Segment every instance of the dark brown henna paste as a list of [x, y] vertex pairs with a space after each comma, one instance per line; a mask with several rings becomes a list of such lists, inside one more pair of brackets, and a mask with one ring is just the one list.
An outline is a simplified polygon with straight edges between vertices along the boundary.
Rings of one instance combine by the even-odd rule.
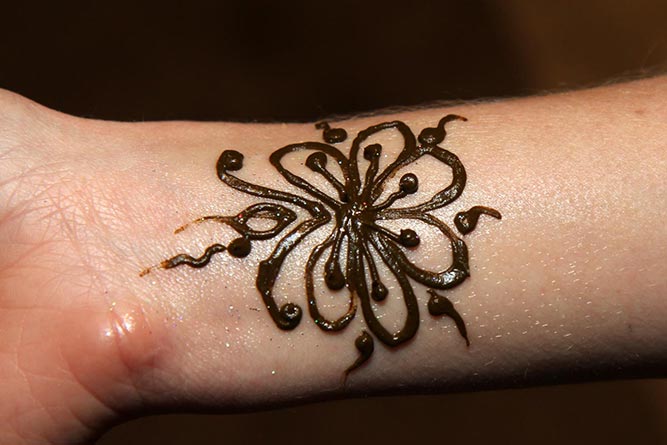
[[372, 337], [368, 332], [364, 330], [355, 340], [355, 346], [359, 353], [359, 356], [352, 365], [347, 368], [344, 375], [346, 379], [348, 374], [356, 369], [368, 360], [372, 354], [374, 350], [374, 341]]
[[496, 210], [488, 207], [480, 206], [475, 206], [465, 212], [460, 212], [455, 215], [455, 224], [460, 233], [467, 234], [473, 231], [477, 224], [479, 217], [483, 214], [491, 216], [497, 219], [502, 219], [501, 214]]
[[[312, 250], [305, 267], [305, 286], [309, 312], [316, 325], [326, 331], [340, 331], [355, 318], [358, 302], [370, 332], [387, 346], [396, 346], [413, 338], [419, 326], [419, 311], [412, 280], [430, 288], [429, 312], [434, 316], [447, 315], [453, 319], [461, 335], [469, 345], [465, 323], [449, 299], [435, 292], [455, 287], [470, 276], [466, 243], [445, 223], [427, 212], [450, 205], [462, 194], [466, 183], [466, 172], [459, 158], [451, 152], [438, 146], [446, 137], [445, 126], [448, 122], [467, 119], [456, 115], [446, 115], [435, 127], [423, 129], [417, 139], [404, 122], [395, 121], [378, 124], [359, 132], [352, 142], [349, 157], [331, 145], [345, 141], [348, 133], [342, 128], [331, 128], [325, 121], [315, 126], [323, 131], [324, 142], [307, 142], [288, 145], [274, 152], [269, 161], [287, 181], [305, 193], [306, 197], [249, 183], [232, 174], [243, 167], [243, 154], [233, 150], [224, 150], [217, 163], [217, 176], [229, 187], [260, 198], [300, 207], [308, 212], [309, 217], [298, 224], [280, 239], [270, 256], [259, 264], [256, 285], [273, 320], [280, 329], [291, 330], [298, 325], [302, 316], [302, 308], [293, 302], [276, 303], [272, 289], [284, 262], [291, 252], [304, 238], [333, 220], [335, 224], [329, 236]], [[192, 223], [214, 221], [229, 225], [241, 235], [227, 246], [214, 243], [198, 259], [183, 253], [163, 262], [158, 266], [166, 269], [182, 265], [204, 268], [214, 254], [226, 251], [239, 259], [251, 253], [252, 241], [275, 238], [296, 220], [296, 213], [281, 204], [264, 202], [249, 207], [234, 217], [206, 216]], [[382, 202], [378, 202], [387, 181], [400, 170], [427, 154], [452, 169], [452, 183], [422, 204], [400, 208], [396, 203], [419, 190], [419, 179], [414, 173], [407, 173], [400, 178], [398, 188]], [[404, 250], [418, 248], [421, 241], [418, 233], [408, 226], [395, 233], [377, 224], [381, 220], [420, 221], [439, 230], [451, 245], [452, 263], [447, 269], [435, 272], [420, 268], [409, 260]], [[395, 332], [388, 331], [375, 314], [371, 300], [382, 302], [389, 292], [378, 271], [377, 261], [382, 261], [398, 282], [408, 314], [403, 327]], [[346, 313], [336, 319], [328, 319], [320, 313], [316, 299], [314, 270], [321, 259], [324, 263], [323, 283], [333, 292], [347, 287], [349, 304]], [[323, 177], [335, 190], [337, 196], [331, 196], [283, 166], [282, 160], [288, 153], [311, 150], [304, 165]], [[397, 130], [403, 138], [403, 148], [395, 160], [380, 172], [379, 165], [382, 147], [379, 143], [363, 145], [368, 138], [388, 129]], [[500, 213], [488, 207], [475, 206], [466, 212], [457, 213], [454, 222], [459, 232], [465, 235], [475, 229], [481, 213], [500, 219]], [[360, 357], [344, 372], [345, 377], [369, 359], [374, 349], [373, 336], [364, 330], [355, 343]], [[275, 221], [273, 228], [259, 231], [251, 229], [246, 222], [254, 217]], [[359, 152], [369, 164], [363, 179], [359, 167]], [[330, 165], [337, 165], [342, 174], [342, 181], [328, 169]], [[187, 225], [176, 230], [181, 232]]]
[[467, 329], [464, 320], [455, 308], [452, 302], [446, 297], [437, 293], [433, 289], [429, 289], [428, 292], [431, 296], [428, 303], [428, 309], [430, 314], [434, 316], [446, 315], [453, 319], [460, 334], [464, 339], [467, 346], [471, 346], [467, 334]]

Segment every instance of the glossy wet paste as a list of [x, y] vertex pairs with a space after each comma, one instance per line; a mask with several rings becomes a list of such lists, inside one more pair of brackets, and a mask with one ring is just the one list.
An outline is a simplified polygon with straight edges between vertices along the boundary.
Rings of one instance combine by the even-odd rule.
[[[239, 151], [225, 150], [219, 158], [216, 167], [218, 176], [227, 186], [268, 201], [252, 205], [235, 216], [206, 216], [192, 222], [216, 221], [230, 226], [240, 235], [227, 245], [213, 244], [198, 258], [181, 253], [160, 263], [159, 267], [167, 269], [182, 265], [204, 268], [215, 254], [226, 251], [238, 258], [249, 255], [254, 241], [271, 239], [280, 235], [297, 220], [297, 213], [284, 205], [300, 207], [310, 215], [279, 239], [271, 255], [259, 264], [256, 286], [272, 319], [280, 329], [293, 330], [302, 318], [302, 307], [290, 300], [279, 305], [273, 294], [274, 286], [284, 262], [296, 246], [313, 232], [333, 221], [334, 225], [328, 237], [312, 250], [305, 266], [305, 288], [309, 313], [317, 326], [326, 331], [340, 331], [354, 319], [359, 303], [369, 332], [364, 329], [355, 342], [360, 357], [345, 371], [345, 375], [363, 364], [373, 354], [375, 337], [388, 346], [396, 346], [413, 338], [419, 326], [419, 308], [411, 280], [427, 286], [430, 297], [427, 307], [432, 316], [445, 315], [453, 319], [460, 334], [469, 346], [465, 322], [447, 297], [434, 291], [452, 289], [470, 275], [466, 243], [445, 223], [428, 212], [452, 204], [462, 194], [466, 183], [466, 172], [459, 158], [451, 152], [438, 146], [446, 137], [445, 126], [448, 122], [467, 119], [456, 115], [446, 115], [436, 126], [423, 129], [417, 139], [406, 124], [400, 121], [384, 122], [360, 131], [352, 142], [348, 158], [333, 145], [347, 140], [347, 132], [341, 128], [332, 128], [325, 122], [315, 126], [322, 130], [324, 142], [306, 142], [287, 145], [272, 153], [269, 161], [289, 183], [306, 193], [308, 197], [249, 183], [234, 175], [243, 165], [244, 156]], [[418, 249], [421, 241], [414, 228], [406, 227], [395, 233], [376, 223], [383, 220], [420, 221], [435, 228], [451, 244], [452, 264], [444, 271], [429, 271], [414, 265], [405, 254], [405, 249]], [[399, 179], [398, 189], [379, 203], [386, 182], [400, 170], [428, 154], [452, 170], [452, 183], [423, 203], [402, 208], [395, 203], [419, 190], [419, 179], [414, 173], [406, 173]], [[391, 333], [374, 313], [372, 301], [382, 302], [389, 292], [378, 270], [377, 261], [382, 261], [398, 282], [408, 314], [401, 329]], [[315, 267], [325, 256], [323, 281], [330, 290], [348, 289], [348, 309], [340, 318], [328, 319], [320, 312], [315, 295]], [[306, 167], [323, 177], [336, 191], [336, 196], [330, 196], [283, 166], [282, 161], [287, 154], [304, 150], [312, 152], [306, 159]], [[381, 144], [364, 144], [372, 136], [389, 129], [397, 130], [403, 138], [403, 148], [393, 162], [380, 172]], [[482, 214], [501, 219], [499, 211], [486, 207], [476, 206], [455, 215], [454, 224], [462, 236], [474, 230]], [[254, 230], [247, 223], [255, 218], [272, 220], [275, 224], [270, 229]], [[329, 170], [329, 163], [335, 163], [342, 172], [342, 182]], [[363, 178], [359, 168], [360, 152], [368, 165]]]

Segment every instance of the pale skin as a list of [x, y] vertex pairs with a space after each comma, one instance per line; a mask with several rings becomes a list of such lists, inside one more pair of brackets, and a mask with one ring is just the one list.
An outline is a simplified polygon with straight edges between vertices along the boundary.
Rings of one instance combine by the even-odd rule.
[[[401, 119], [416, 133], [452, 112], [470, 120], [450, 123], [443, 147], [457, 154], [467, 169], [468, 182], [461, 198], [435, 213], [450, 224], [455, 213], [477, 205], [488, 205], [502, 212], [502, 222], [482, 215], [477, 229], [464, 237], [470, 252], [471, 277], [454, 289], [444, 292], [466, 320], [471, 346], [467, 347], [450, 319], [428, 315], [426, 290], [416, 287], [422, 321], [415, 339], [395, 349], [376, 341], [374, 356], [343, 383], [342, 373], [358, 356], [353, 342], [365, 326], [361, 314], [343, 331], [334, 335], [319, 330], [305, 311], [301, 324], [291, 332], [281, 331], [272, 322], [255, 287], [258, 263], [270, 253], [277, 240], [258, 241], [245, 259], [219, 254], [204, 268], [154, 269], [142, 278], [140, 271], [180, 252], [199, 256], [210, 243], [228, 243], [237, 236], [227, 227], [213, 223], [194, 225], [175, 235], [175, 228], [204, 215], [233, 215], [259, 200], [232, 190], [217, 179], [214, 164], [223, 150], [233, 149], [245, 154], [244, 179], [297, 194], [267, 161], [272, 151], [294, 142], [322, 140], [312, 124], [122, 123], [94, 121], [63, 115], [8, 92], [0, 92], [0, 324], [0, 443], [78, 443], [87, 441], [127, 413], [161, 409], [214, 409], [227, 412], [357, 394], [465, 390], [607, 378], [666, 375], [667, 363], [667, 230], [667, 78], [658, 78], [558, 95], [418, 111], [333, 122], [351, 135], [380, 122]], [[280, 275], [275, 294], [278, 301], [287, 297], [306, 309], [302, 266], [324, 230], [294, 252]], [[437, 270], [449, 265], [448, 243], [434, 232], [421, 231], [422, 243], [413, 256], [422, 266]], [[449, 180], [447, 168], [424, 161], [413, 166], [425, 194], [409, 198], [418, 203]], [[398, 327], [404, 315], [399, 299], [389, 299], [385, 324]], [[321, 288], [323, 311], [339, 315], [346, 305], [335, 304]], [[381, 141], [390, 153], [396, 137]], [[336, 146], [347, 156], [349, 140]], [[309, 173], [297, 162], [294, 170]]]

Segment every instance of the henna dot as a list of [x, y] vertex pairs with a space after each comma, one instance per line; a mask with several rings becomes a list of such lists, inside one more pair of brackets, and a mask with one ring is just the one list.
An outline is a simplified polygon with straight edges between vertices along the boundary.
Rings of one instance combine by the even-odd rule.
[[347, 133], [344, 129], [340, 128], [331, 128], [327, 122], [321, 122], [314, 125], [318, 129], [323, 129], [323, 139], [328, 143], [338, 143], [344, 141], [347, 137]]
[[280, 312], [282, 316], [286, 323], [284, 327], [286, 329], [292, 329], [298, 325], [302, 316], [301, 308], [297, 305], [292, 303], [287, 303], [281, 307]]
[[324, 140], [328, 143], [337, 143], [345, 141], [347, 137], [347, 133], [344, 129], [340, 128], [333, 128], [324, 131], [324, 136], [323, 134]]
[[327, 163], [327, 157], [324, 153], [320, 152], [315, 152], [308, 156], [306, 162], [306, 166], [312, 170], [318, 172], [324, 170]]
[[468, 220], [468, 216], [466, 212], [460, 212], [455, 215], [454, 223], [460, 233], [464, 235], [469, 233], [473, 230], [471, 227], [470, 221]]
[[355, 340], [355, 346], [359, 353], [359, 355], [355, 362], [349, 367], [345, 370], [345, 377], [366, 362], [371, 356], [374, 350], [374, 341], [370, 334], [364, 330]]
[[325, 281], [329, 289], [334, 290], [338, 290], [342, 289], [345, 285], [345, 278], [340, 268], [336, 265], [327, 268], [325, 275]]
[[427, 145], [434, 145], [439, 143], [444, 140], [444, 131], [437, 128], [424, 128], [420, 133], [418, 139], [420, 143]]
[[240, 152], [233, 150], [225, 150], [221, 155], [218, 161], [217, 166], [217, 171], [236, 171], [241, 169], [243, 165], [243, 161], [244, 157]]
[[364, 330], [361, 335], [356, 338], [355, 342], [355, 346], [362, 355], [367, 358], [371, 355], [374, 349], [374, 342], [372, 337]]
[[377, 158], [380, 156], [382, 148], [380, 144], [372, 144], [370, 145], [365, 147], [363, 155], [366, 160], [370, 161], [375, 158]]
[[402, 245], [406, 247], [415, 247], [419, 245], [420, 241], [419, 237], [415, 231], [411, 229], [402, 229], [400, 233], [399, 240]]
[[247, 256], [251, 250], [251, 244], [249, 239], [244, 237], [240, 237], [235, 239], [229, 244], [227, 248], [230, 254], [235, 257], [240, 258]]
[[381, 283], [377, 281], [373, 281], [372, 285], [371, 296], [375, 301], [382, 301], [387, 297], [388, 293], [388, 289]]
[[446, 297], [437, 293], [432, 289], [429, 289], [428, 292], [431, 296], [428, 303], [428, 308], [430, 315], [437, 316], [445, 315], [453, 319], [455, 323], [460, 335], [465, 339], [467, 346], [470, 346], [470, 342], [467, 333], [467, 329], [464, 321], [460, 314], [456, 309], [451, 301]]
[[399, 183], [400, 190], [407, 194], [411, 194], [415, 193], [418, 189], [418, 178], [413, 173], [409, 173], [402, 176]]
[[438, 316], [446, 314], [450, 312], [453, 308], [452, 303], [445, 297], [433, 292], [429, 300], [427, 305], [429, 313], [434, 316]]

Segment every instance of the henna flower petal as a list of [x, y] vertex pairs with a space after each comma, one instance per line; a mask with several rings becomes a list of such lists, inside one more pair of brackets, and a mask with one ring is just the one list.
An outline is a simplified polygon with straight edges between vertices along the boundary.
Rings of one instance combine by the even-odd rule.
[[[316, 142], [304, 142], [306, 143], [292, 144], [284, 147], [272, 153], [270, 157], [270, 162], [288, 182], [309, 194], [330, 207], [336, 209], [340, 207], [341, 203], [347, 201], [349, 198], [345, 189], [345, 184], [340, 183], [327, 167], [329, 157], [333, 158], [334, 162], [340, 166], [343, 174], [345, 183], [349, 181], [348, 159], [336, 148], [327, 144]], [[337, 199], [328, 195], [301, 177], [289, 171], [282, 163], [283, 157], [290, 153], [303, 150], [309, 150], [314, 152], [306, 159], [306, 166], [315, 172], [321, 174], [337, 191], [339, 195]]]
[[[392, 121], [375, 125], [359, 132], [352, 144], [350, 152], [350, 173], [351, 185], [355, 192], [370, 202], [374, 201], [381, 194], [384, 183], [399, 168], [412, 162], [421, 155], [416, 144], [415, 136], [407, 125], [399, 121]], [[359, 152], [363, 143], [370, 137], [383, 131], [396, 129], [403, 138], [403, 147], [395, 161], [387, 167], [378, 175], [378, 159], [381, 147], [378, 143], [364, 148], [364, 157], [372, 163], [366, 173], [364, 184], [361, 183], [361, 174], [358, 163]]]
[[436, 228], [449, 240], [452, 254], [452, 260], [450, 266], [442, 271], [430, 271], [416, 265], [408, 259], [401, 247], [396, 244], [394, 240], [382, 233], [378, 233], [377, 241], [383, 250], [391, 254], [394, 259], [409, 276], [416, 281], [427, 286], [438, 289], [449, 289], [464, 281], [469, 275], [469, 264], [468, 251], [464, 241], [460, 239], [448, 225], [432, 215], [424, 213], [411, 213], [400, 219], [412, 219], [421, 221]]
[[371, 301], [371, 295], [365, 271], [365, 264], [366, 260], [361, 252], [356, 253], [352, 267], [357, 270], [356, 282], [356, 289], [360, 300], [364, 318], [371, 332], [381, 341], [387, 345], [394, 346], [405, 342], [413, 338], [417, 331], [419, 324], [419, 312], [418, 303], [408, 276], [401, 263], [392, 258], [391, 254], [382, 248], [379, 239], [380, 235], [376, 232], [368, 231], [365, 235], [369, 237], [375, 249], [379, 254], [383, 262], [393, 274], [399, 284], [407, 312], [405, 321], [402, 328], [395, 332], [390, 332], [380, 321], [374, 311]]
[[[467, 178], [465, 168], [457, 156], [451, 152], [438, 146], [445, 138], [446, 134], [445, 127], [446, 123], [456, 120], [467, 120], [457, 115], [449, 115], [441, 119], [437, 127], [424, 129], [419, 136], [419, 145], [413, 150], [400, 155], [398, 159], [383, 172], [373, 186], [373, 192], [370, 197], [373, 203], [381, 194], [383, 190], [383, 181], [387, 178], [393, 176], [402, 168], [413, 162], [421, 156], [429, 155], [446, 165], [452, 170], [452, 180], [450, 184], [423, 203], [405, 208], [391, 208], [397, 212], [409, 211], [414, 212], [425, 212], [443, 207], [455, 201], [463, 192]], [[394, 194], [399, 196], [390, 197], [389, 203], [375, 204], [379, 211], [391, 207], [398, 198], [408, 195], [400, 190]], [[389, 172], [384, 178], [385, 172]]]

